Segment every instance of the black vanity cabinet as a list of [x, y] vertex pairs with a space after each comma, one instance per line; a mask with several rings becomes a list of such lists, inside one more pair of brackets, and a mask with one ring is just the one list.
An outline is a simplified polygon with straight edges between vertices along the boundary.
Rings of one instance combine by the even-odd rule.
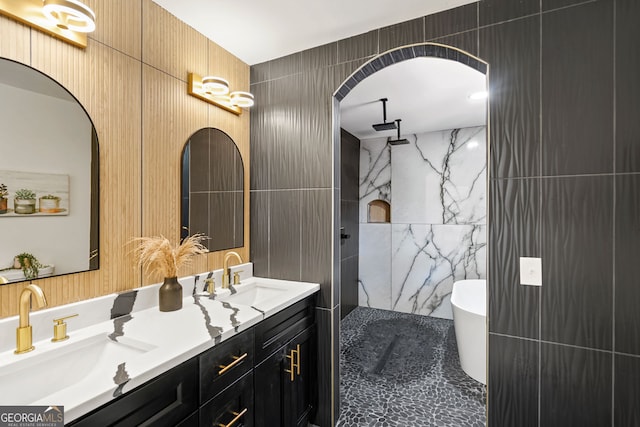
[[311, 296], [279, 312], [248, 329], [211, 348], [69, 424], [74, 427], [95, 426], [151, 426], [186, 427], [209, 426], [250, 427], [306, 426], [315, 408], [316, 338], [314, 315], [314, 297]]
[[282, 427], [306, 426], [312, 415], [314, 398], [314, 389], [316, 371], [315, 328], [312, 305], [307, 301], [302, 301], [257, 325], [255, 329], [256, 339], [256, 366], [254, 370], [254, 393], [255, 427], [263, 427], [284, 426]]

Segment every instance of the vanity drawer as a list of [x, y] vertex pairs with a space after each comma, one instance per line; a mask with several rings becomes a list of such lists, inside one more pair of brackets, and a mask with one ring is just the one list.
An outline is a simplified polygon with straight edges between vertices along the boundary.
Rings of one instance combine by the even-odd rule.
[[199, 356], [200, 376], [200, 404], [205, 402], [233, 383], [253, 367], [254, 361], [254, 328], [249, 329], [221, 343], [206, 351]]
[[314, 323], [314, 296], [311, 296], [283, 310], [264, 320], [255, 326], [255, 352], [256, 364], [260, 362], [279, 349], [299, 333], [310, 326]]
[[225, 426], [229, 425], [233, 427], [253, 427], [254, 423], [254, 410], [253, 373], [251, 370], [240, 379], [208, 402], [200, 408], [200, 426]]

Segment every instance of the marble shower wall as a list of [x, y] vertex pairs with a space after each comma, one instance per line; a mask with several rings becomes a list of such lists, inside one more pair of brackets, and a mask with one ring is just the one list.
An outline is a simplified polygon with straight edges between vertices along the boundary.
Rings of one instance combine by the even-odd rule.
[[[409, 145], [389, 146], [384, 138], [361, 141], [360, 178], [360, 232], [359, 305], [452, 319], [450, 298], [453, 282], [459, 279], [486, 278], [486, 130], [484, 126], [427, 133], [409, 136]], [[391, 224], [367, 223], [367, 208], [369, 201], [381, 199], [391, 203]]]

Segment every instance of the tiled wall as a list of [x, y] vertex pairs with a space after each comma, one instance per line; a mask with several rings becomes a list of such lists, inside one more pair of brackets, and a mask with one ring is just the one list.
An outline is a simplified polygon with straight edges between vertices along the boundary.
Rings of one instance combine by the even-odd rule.
[[340, 198], [340, 219], [341, 233], [340, 248], [340, 317], [343, 318], [358, 305], [359, 232], [358, 216], [359, 194], [359, 165], [361, 141], [347, 131], [341, 129], [340, 154], [340, 181], [341, 185]]
[[[450, 298], [454, 282], [458, 280], [486, 278], [486, 126], [470, 127], [407, 135], [408, 144], [391, 146], [384, 137], [361, 141], [360, 178], [360, 232], [359, 305], [389, 310], [453, 319]], [[375, 199], [382, 199], [391, 204], [391, 223], [369, 223], [368, 204]]]
[[[318, 309], [324, 354], [335, 358], [321, 369], [335, 365], [339, 280], [331, 293], [331, 232], [332, 202], [340, 188], [331, 184], [331, 168], [340, 155], [332, 154], [332, 94], [346, 77], [368, 58], [393, 47], [428, 40], [451, 44], [490, 62], [490, 99], [489, 308], [489, 426], [613, 425], [640, 425], [640, 406], [636, 404], [640, 372], [640, 289], [637, 285], [637, 255], [640, 251], [640, 121], [636, 120], [640, 105], [640, 3], [635, 0], [487, 0], [375, 31], [251, 67], [251, 88], [259, 102], [251, 117], [252, 181], [252, 253], [258, 273], [321, 280], [323, 296]], [[543, 257], [543, 288], [529, 288], [518, 286], [518, 259], [521, 255]], [[319, 425], [330, 425], [327, 385], [321, 385]]]

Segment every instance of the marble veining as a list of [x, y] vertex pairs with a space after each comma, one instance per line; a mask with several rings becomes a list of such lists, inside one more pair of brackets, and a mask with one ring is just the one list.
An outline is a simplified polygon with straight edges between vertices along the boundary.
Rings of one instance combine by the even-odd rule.
[[359, 191], [360, 206], [359, 210], [360, 222], [366, 222], [368, 213], [367, 207], [370, 202], [374, 200], [383, 200], [391, 204], [391, 150], [385, 138], [362, 141], [360, 153], [360, 168]]
[[203, 315], [205, 322], [205, 327], [210, 337], [216, 344], [220, 341], [223, 328], [218, 326], [211, 325], [211, 318], [208, 311], [200, 301], [203, 296], [208, 299], [211, 300], [215, 299], [215, 294], [200, 295], [196, 294], [196, 287], [194, 286], [192, 297], [196, 306], [198, 306]]
[[117, 371], [113, 379], [117, 387], [113, 394], [114, 399], [122, 394], [124, 386], [128, 383], [130, 379], [129, 375], [126, 370], [126, 362], [124, 363], [120, 363], [117, 368]]
[[[360, 192], [359, 304], [364, 306], [452, 319], [450, 296], [453, 284], [456, 280], [486, 278], [486, 128], [482, 126], [405, 136], [411, 143], [390, 147], [384, 140], [376, 139], [361, 141], [361, 185]], [[384, 182], [390, 190], [385, 200], [391, 201], [391, 224], [367, 224], [367, 206], [376, 182], [372, 177], [383, 176], [381, 171], [385, 171]]]

